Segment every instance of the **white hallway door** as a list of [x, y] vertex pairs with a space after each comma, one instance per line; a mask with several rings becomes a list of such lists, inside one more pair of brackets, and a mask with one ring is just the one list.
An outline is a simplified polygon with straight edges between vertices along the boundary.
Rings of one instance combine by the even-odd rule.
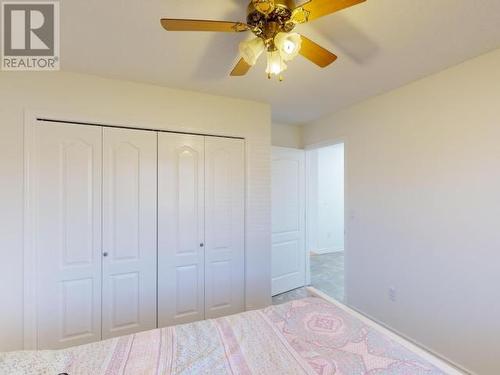
[[306, 285], [305, 212], [305, 152], [301, 150], [277, 147], [273, 147], [272, 154], [272, 294], [277, 295]]
[[104, 339], [156, 328], [156, 282], [157, 246], [156, 242], [157, 176], [157, 136], [156, 132], [113, 128], [103, 128], [103, 237], [102, 338]]
[[159, 133], [158, 191], [159, 203], [158, 221], [159, 225], [158, 240], [158, 321], [160, 327], [188, 322], [240, 312], [244, 310], [244, 140], [190, 135]]

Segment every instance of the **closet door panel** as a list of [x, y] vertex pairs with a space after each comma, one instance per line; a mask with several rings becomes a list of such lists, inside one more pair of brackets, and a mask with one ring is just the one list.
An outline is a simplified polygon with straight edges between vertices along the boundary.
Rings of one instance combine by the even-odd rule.
[[37, 349], [55, 349], [84, 344], [101, 339], [101, 200], [101, 129], [96, 127], [73, 125], [66, 125], [44, 122], [37, 125], [34, 132], [35, 141], [31, 185], [34, 214], [34, 245], [37, 256], [37, 314], [38, 328]]
[[157, 136], [155, 132], [126, 129], [104, 128], [103, 133], [103, 266], [103, 326], [102, 330], [104, 339], [156, 328], [156, 269], [157, 263], [156, 240], [156, 215], [157, 201], [156, 197], [157, 171]]
[[158, 295], [159, 327], [204, 319], [204, 251], [203, 247], [204, 235], [204, 137], [200, 136], [163, 133], [159, 133], [158, 195], [159, 199], [159, 212], [158, 219], [159, 231], [158, 242], [159, 246], [158, 261], [158, 269], [159, 273], [158, 284], [159, 291]]
[[205, 258], [206, 281], [205, 294], [206, 298], [205, 313], [205, 318], [212, 318], [244, 311], [244, 172], [245, 168], [244, 157], [244, 144], [243, 140], [210, 137], [206, 137], [205, 142], [206, 210], [205, 217], [206, 229]]

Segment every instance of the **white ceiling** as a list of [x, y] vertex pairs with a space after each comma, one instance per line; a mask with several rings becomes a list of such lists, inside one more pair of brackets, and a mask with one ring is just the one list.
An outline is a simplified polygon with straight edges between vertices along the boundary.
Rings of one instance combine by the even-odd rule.
[[284, 82], [268, 81], [264, 71], [264, 59], [244, 78], [230, 78], [228, 75], [236, 61], [239, 41], [248, 37], [250, 33], [236, 34], [188, 32], [165, 32], [159, 23], [160, 17], [213, 19], [238, 21], [245, 20], [246, 0], [63, 0], [61, 4], [61, 58], [63, 70], [150, 83], [266, 102], [272, 104], [273, 120], [285, 123], [306, 123], [371, 96], [384, 92], [496, 48], [500, 47], [500, 0], [371, 0], [309, 24], [299, 26], [296, 30], [335, 52], [340, 58], [327, 69], [322, 70], [300, 57], [290, 63]]

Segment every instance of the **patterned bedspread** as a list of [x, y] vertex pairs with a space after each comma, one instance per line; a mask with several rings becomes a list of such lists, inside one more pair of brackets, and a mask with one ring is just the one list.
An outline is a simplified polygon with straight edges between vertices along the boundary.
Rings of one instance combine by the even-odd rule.
[[390, 339], [338, 307], [319, 298], [307, 298], [257, 311], [247, 312], [232, 316], [150, 331], [58, 351], [18, 352], [0, 354], [0, 374], [41, 374], [54, 375], [65, 373], [70, 375], [167, 374], [185, 375], [190, 374], [259, 374], [362, 375], [435, 375], [444, 373], [413, 352]]

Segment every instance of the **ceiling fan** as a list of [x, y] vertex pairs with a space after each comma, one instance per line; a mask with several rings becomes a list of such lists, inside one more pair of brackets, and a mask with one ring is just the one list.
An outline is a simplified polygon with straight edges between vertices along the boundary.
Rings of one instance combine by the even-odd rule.
[[202, 31], [225, 32], [241, 32], [250, 31], [254, 34], [255, 38], [241, 42], [239, 48], [241, 58], [230, 74], [232, 76], [244, 76], [256, 62], [263, 52], [267, 51], [267, 65], [266, 72], [269, 78], [274, 75], [282, 79], [282, 72], [287, 69], [286, 63], [292, 60], [299, 54], [322, 68], [326, 67], [336, 60], [337, 56], [304, 36], [292, 32], [297, 24], [302, 24], [366, 1], [367, 0], [311, 0], [297, 7], [294, 0], [252, 0], [248, 6], [246, 23], [238, 22], [161, 18], [161, 25], [168, 31]]

